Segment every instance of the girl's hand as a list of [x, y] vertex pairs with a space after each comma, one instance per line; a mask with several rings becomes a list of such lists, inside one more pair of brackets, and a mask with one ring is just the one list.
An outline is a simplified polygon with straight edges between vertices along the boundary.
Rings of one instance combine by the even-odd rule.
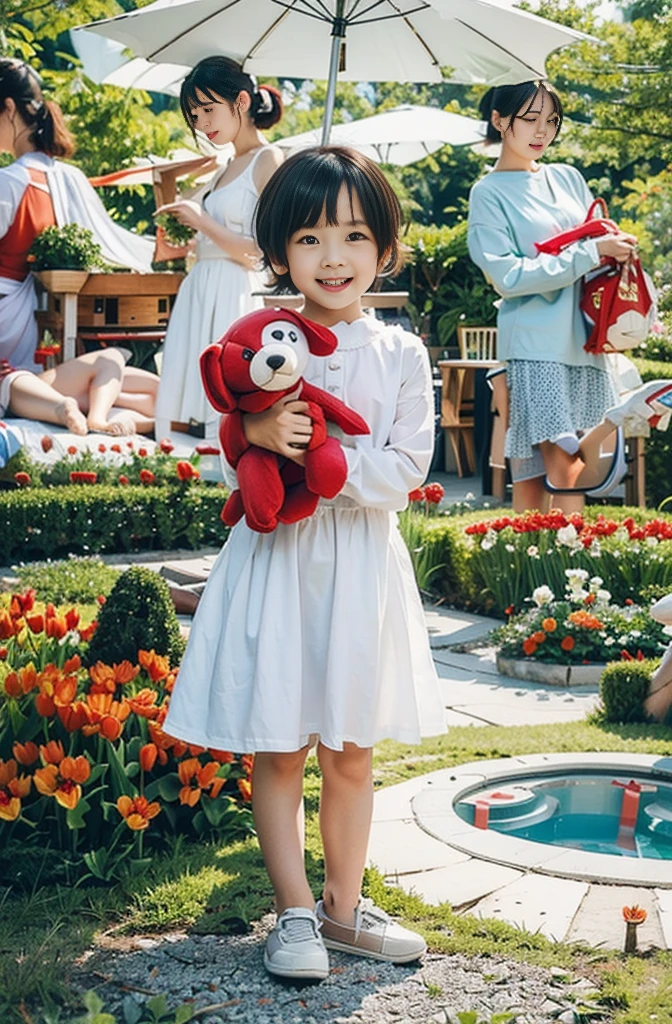
[[246, 438], [249, 443], [269, 450], [303, 464], [304, 459], [303, 452], [308, 445], [313, 431], [312, 421], [306, 414], [309, 408], [307, 403], [290, 395], [282, 398], [264, 412], [253, 414], [244, 414], [243, 425]]
[[181, 200], [173, 203], [166, 204], [162, 206], [155, 211], [155, 215], [161, 213], [169, 213], [176, 217], [181, 223], [195, 230], [199, 230], [203, 217], [203, 212], [199, 204], [190, 200]]
[[615, 259], [618, 263], [623, 263], [633, 256], [636, 250], [637, 240], [635, 236], [620, 231], [618, 234], [608, 235], [598, 239], [597, 244], [598, 252], [602, 258], [610, 258]]

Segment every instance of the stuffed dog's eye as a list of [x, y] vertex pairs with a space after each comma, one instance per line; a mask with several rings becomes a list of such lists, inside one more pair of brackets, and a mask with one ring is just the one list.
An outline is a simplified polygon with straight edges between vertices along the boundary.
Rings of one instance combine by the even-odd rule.
[[249, 348], [245, 348], [242, 352], [242, 358], [246, 361], [250, 361], [254, 358], [255, 352]]
[[278, 341], [282, 341], [284, 337], [284, 332], [281, 330], [275, 330], [270, 333], [272, 338]]
[[290, 331], [289, 333], [289, 337], [292, 342], [296, 342], [298, 340], [298, 336], [294, 331]]

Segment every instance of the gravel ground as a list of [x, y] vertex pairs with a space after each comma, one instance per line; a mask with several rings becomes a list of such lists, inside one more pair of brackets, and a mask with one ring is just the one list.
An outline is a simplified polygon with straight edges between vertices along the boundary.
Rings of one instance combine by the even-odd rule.
[[544, 969], [503, 959], [457, 955], [428, 955], [422, 964], [398, 966], [331, 952], [331, 973], [324, 982], [298, 985], [269, 977], [263, 966], [263, 941], [275, 918], [269, 914], [246, 936], [229, 937], [171, 934], [156, 938], [134, 938], [126, 940], [126, 951], [103, 947], [90, 952], [72, 980], [82, 991], [94, 987], [105, 1003], [105, 1011], [120, 1014], [122, 1001], [130, 997], [143, 1002], [154, 994], [164, 993], [172, 1007], [192, 1000], [199, 1024], [411, 1024], [449, 1024], [460, 1011], [478, 1011], [480, 1021], [489, 1021], [492, 1013], [513, 1012], [516, 1024], [548, 1024], [552, 1021], [574, 1021], [574, 1016], [561, 1012], [572, 1000], [589, 997], [593, 987], [587, 979], [569, 978], [561, 969]]

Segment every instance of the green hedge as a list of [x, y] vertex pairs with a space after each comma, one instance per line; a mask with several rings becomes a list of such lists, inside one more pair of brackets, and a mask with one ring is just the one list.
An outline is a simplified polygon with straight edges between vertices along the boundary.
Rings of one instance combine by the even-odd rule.
[[64, 557], [71, 553], [88, 554], [157, 549], [188, 548], [222, 544], [227, 531], [219, 516], [226, 494], [222, 487], [178, 485], [157, 486], [79, 485], [0, 492], [0, 561], [6, 564], [14, 560], [31, 560]]

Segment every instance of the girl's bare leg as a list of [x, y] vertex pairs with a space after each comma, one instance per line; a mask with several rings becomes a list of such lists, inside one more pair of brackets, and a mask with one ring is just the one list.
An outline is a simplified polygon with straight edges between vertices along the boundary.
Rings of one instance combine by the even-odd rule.
[[44, 379], [45, 375], [23, 374], [12, 383], [10, 394], [10, 409], [14, 415], [28, 419], [38, 420], [63, 426], [76, 435], [85, 435], [88, 431], [87, 419], [82, 413], [75, 397], [65, 396]]
[[533, 510], [537, 510], [543, 513], [549, 511], [551, 494], [545, 489], [543, 476], [519, 481], [514, 481], [512, 487], [512, 497], [513, 511], [518, 514]]
[[125, 352], [120, 349], [110, 348], [86, 354], [75, 359], [69, 360], [46, 372], [42, 377], [63, 395], [76, 398], [81, 409], [87, 412], [88, 428], [92, 430], [118, 434], [133, 432], [134, 426], [129, 416], [123, 424], [118, 417], [112, 426], [108, 419], [108, 415], [121, 391], [121, 385], [125, 364]]
[[304, 859], [303, 775], [308, 746], [296, 752], [288, 753], [259, 753], [255, 755], [252, 783], [254, 821], [265, 863], [275, 894], [278, 916], [289, 907], [306, 907], [313, 910], [315, 901], [306, 877]]
[[335, 751], [318, 744], [318, 756], [323, 776], [320, 809], [320, 823], [325, 861], [324, 907], [328, 916], [339, 923], [350, 925], [354, 923], [354, 912], [360, 896], [373, 807], [372, 750], [345, 742], [343, 751]]

